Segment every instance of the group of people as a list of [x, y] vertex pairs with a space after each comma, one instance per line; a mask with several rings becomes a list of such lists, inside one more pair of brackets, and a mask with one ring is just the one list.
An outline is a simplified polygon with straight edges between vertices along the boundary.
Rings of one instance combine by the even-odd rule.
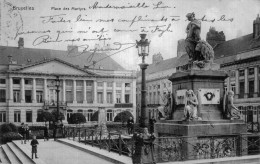
[[[133, 117], [129, 117], [128, 121], [127, 122], [127, 130], [129, 135], [132, 135], [134, 131], [134, 122]], [[156, 122], [156, 120], [153, 116], [150, 120], [149, 118], [149, 125], [151, 134], [152, 133], [154, 132], [154, 125]]]
[[[29, 142], [31, 131], [29, 128], [28, 124], [26, 124], [22, 123], [21, 126], [21, 138], [22, 136], [21, 140], [21, 144], [26, 144], [26, 142]], [[32, 148], [32, 158], [31, 156], [32, 160], [34, 157], [37, 158], [38, 158], [37, 153], [37, 145], [39, 144], [38, 139], [37, 141], [35, 134], [34, 136], [33, 134], [32, 139], [30, 144]], [[43, 130], [44, 130], [44, 141], [48, 141], [49, 139], [49, 128], [47, 124], [46, 124]]]

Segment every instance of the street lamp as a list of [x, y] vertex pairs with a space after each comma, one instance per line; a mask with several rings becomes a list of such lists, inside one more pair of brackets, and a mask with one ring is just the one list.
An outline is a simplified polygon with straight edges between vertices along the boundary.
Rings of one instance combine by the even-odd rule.
[[59, 94], [60, 90], [59, 89], [60, 85], [60, 81], [59, 76], [56, 76], [55, 83], [56, 88], [57, 100], [57, 119], [56, 117], [58, 123], [59, 117]]
[[136, 41], [136, 47], [138, 50], [138, 54], [141, 58], [142, 56], [142, 63], [140, 64], [139, 65], [142, 71], [142, 76], [141, 93], [141, 112], [140, 127], [144, 128], [145, 127], [146, 111], [146, 84], [145, 73], [145, 69], [147, 69], [148, 64], [145, 63], [145, 56], [148, 56], [149, 54], [149, 48], [150, 40], [149, 42], [147, 38], [146, 40], [146, 34], [140, 34], [141, 39], [140, 41]]

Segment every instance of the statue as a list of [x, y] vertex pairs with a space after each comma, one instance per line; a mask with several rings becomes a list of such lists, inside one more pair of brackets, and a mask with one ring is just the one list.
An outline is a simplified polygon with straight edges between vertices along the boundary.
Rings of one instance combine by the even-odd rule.
[[240, 119], [240, 113], [238, 108], [234, 106], [233, 101], [234, 101], [233, 96], [234, 98], [234, 92], [232, 91], [227, 91], [229, 92], [225, 94], [224, 99], [224, 103], [223, 101], [224, 107], [224, 111], [226, 115], [226, 118], [231, 119], [229, 120]]
[[201, 23], [199, 20], [195, 19], [195, 14], [193, 13], [188, 13], [186, 16], [189, 21], [190, 21], [186, 29], [187, 37], [185, 41], [185, 48], [187, 53], [189, 57], [189, 62], [192, 63], [196, 64], [198, 67], [203, 68], [205, 67], [205, 63], [209, 62], [209, 61], [213, 62], [214, 57], [214, 53], [213, 49], [211, 45], [205, 41], [201, 40], [200, 34], [201, 30]]
[[184, 119], [187, 120], [199, 119], [197, 113], [198, 100], [197, 97], [192, 90], [187, 90], [186, 93], [185, 100], [184, 115]]

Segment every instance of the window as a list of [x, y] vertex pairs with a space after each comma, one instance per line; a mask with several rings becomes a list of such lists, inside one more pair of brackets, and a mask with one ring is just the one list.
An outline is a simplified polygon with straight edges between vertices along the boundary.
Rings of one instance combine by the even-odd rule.
[[20, 84], [20, 79], [14, 78], [13, 80], [13, 84]]
[[67, 109], [67, 119], [68, 121], [71, 116], [73, 112], [70, 108], [68, 111]]
[[66, 91], [66, 100], [68, 103], [72, 103], [73, 102], [73, 98], [72, 91]]
[[244, 76], [244, 70], [239, 70], [239, 76]]
[[92, 91], [87, 91], [86, 94], [87, 103], [93, 103], [93, 100]]
[[153, 89], [156, 89], [156, 85], [155, 86], [154, 84]]
[[38, 109], [37, 112], [37, 119], [39, 116], [43, 111], [42, 109]]
[[108, 109], [106, 113], [106, 117], [107, 115], [106, 120], [107, 121], [113, 121], [113, 111], [110, 109]]
[[160, 85], [157, 85], [157, 89], [160, 89]]
[[249, 68], [249, 75], [254, 75], [254, 68]]
[[43, 101], [43, 91], [36, 91], [36, 99], [37, 103], [42, 103]]
[[125, 94], [125, 103], [130, 103], [130, 95], [129, 94]]
[[6, 122], [6, 111], [0, 111], [0, 122]]
[[235, 71], [231, 71], [231, 77], [235, 77]]
[[76, 99], [77, 103], [83, 103], [83, 91], [76, 91]]
[[6, 90], [4, 89], [0, 89], [0, 102], [6, 102]]
[[0, 84], [6, 84], [6, 80], [4, 79], [0, 79]]
[[240, 92], [239, 97], [240, 98], [244, 98], [244, 82], [240, 82], [239, 85]]
[[156, 102], [156, 92], [154, 92], [153, 97], [153, 104], [157, 103]]
[[73, 81], [71, 80], [66, 80], [66, 86], [73, 86]]
[[97, 96], [98, 102], [99, 103], [103, 103], [103, 92], [98, 92]]
[[91, 81], [86, 81], [86, 86], [92, 86], [93, 82]]
[[235, 84], [231, 84], [231, 89], [235, 94], [236, 92], [235, 93], [236, 88]]
[[250, 80], [252, 81], [249, 81], [249, 92], [248, 97], [251, 98], [253, 97], [254, 91], [254, 80]]
[[126, 87], [130, 87], [130, 83], [125, 83], [125, 87], [128, 88]]
[[116, 85], [116, 87], [121, 87], [121, 83], [117, 82]]
[[93, 116], [94, 111], [92, 109], [88, 109], [90, 110], [87, 110], [86, 119], [86, 121], [91, 121], [91, 117]]
[[81, 109], [80, 109], [76, 112], [79, 113], [83, 114], [83, 110]]
[[121, 91], [116, 91], [116, 103], [121, 103]]
[[157, 104], [161, 103], [160, 102], [160, 92], [158, 90], [157, 95]]
[[112, 82], [108, 82], [107, 85], [107, 87], [113, 87], [113, 83]]
[[14, 122], [21, 122], [21, 117], [20, 119], [21, 113], [20, 111], [14, 111]]
[[166, 88], [166, 83], [164, 83], [164, 88]]
[[36, 85], [39, 86], [43, 86], [44, 80], [42, 79], [36, 79]]
[[25, 102], [27, 103], [31, 103], [32, 101], [32, 91], [30, 90], [25, 90]]
[[76, 81], [76, 86], [83, 86], [83, 81]]
[[24, 81], [25, 85], [32, 85], [32, 79], [25, 79]]
[[113, 104], [111, 103], [113, 103], [112, 98], [112, 92], [107, 92], [107, 103]]
[[20, 102], [21, 101], [20, 96], [20, 90], [13, 90], [13, 102]]
[[150, 91], [149, 96], [149, 104], [152, 104], [152, 93]]
[[98, 82], [97, 85], [99, 87], [103, 87], [103, 82]]
[[32, 122], [32, 111], [26, 111], [26, 122]]

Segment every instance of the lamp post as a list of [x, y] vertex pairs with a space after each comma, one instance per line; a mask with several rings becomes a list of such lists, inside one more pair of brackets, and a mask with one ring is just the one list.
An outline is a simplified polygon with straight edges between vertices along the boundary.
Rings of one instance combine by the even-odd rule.
[[60, 90], [59, 89], [60, 85], [60, 81], [59, 76], [56, 76], [55, 83], [56, 88], [57, 100], [57, 117], [56, 115], [57, 119], [56, 117], [57, 123], [59, 119], [59, 94]]
[[146, 111], [146, 84], [145, 71], [147, 68], [148, 64], [145, 63], [145, 56], [148, 56], [149, 54], [149, 48], [150, 40], [149, 42], [147, 38], [146, 40], [146, 34], [140, 34], [141, 39], [140, 41], [136, 41], [136, 47], [138, 50], [138, 54], [141, 58], [142, 56], [142, 63], [140, 64], [139, 65], [142, 71], [142, 75], [141, 92], [141, 112], [140, 127], [144, 128], [145, 127]]

